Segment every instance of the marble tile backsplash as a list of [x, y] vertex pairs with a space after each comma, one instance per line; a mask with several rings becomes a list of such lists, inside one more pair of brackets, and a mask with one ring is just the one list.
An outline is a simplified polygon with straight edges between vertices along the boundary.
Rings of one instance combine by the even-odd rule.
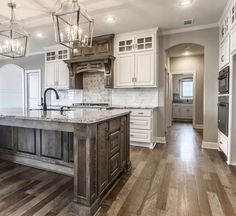
[[55, 95], [52, 93], [51, 102], [52, 105], [70, 105], [73, 103], [107, 103], [114, 106], [158, 106], [158, 92], [157, 88], [149, 88], [127, 89], [106, 89], [104, 86], [104, 77], [103, 73], [85, 73], [83, 77], [84, 90], [71, 90], [59, 91], [60, 100], [56, 100]]
[[103, 73], [85, 73], [83, 76], [83, 87], [84, 85], [83, 94], [83, 102], [86, 103], [106, 103], [111, 104], [111, 100], [112, 93], [111, 95], [112, 90], [110, 89], [106, 89], [104, 86], [104, 82], [105, 82]]
[[112, 94], [112, 105], [115, 106], [157, 106], [158, 104], [158, 92], [157, 88], [141, 88], [139, 89], [113, 89]]

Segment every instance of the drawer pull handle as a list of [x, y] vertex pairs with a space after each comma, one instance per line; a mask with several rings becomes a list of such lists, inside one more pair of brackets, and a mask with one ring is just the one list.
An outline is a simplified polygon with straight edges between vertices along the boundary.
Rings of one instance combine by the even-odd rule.
[[145, 113], [140, 112], [142, 113], [138, 113], [138, 114], [143, 115]]
[[223, 144], [220, 140], [220, 144], [223, 145]]

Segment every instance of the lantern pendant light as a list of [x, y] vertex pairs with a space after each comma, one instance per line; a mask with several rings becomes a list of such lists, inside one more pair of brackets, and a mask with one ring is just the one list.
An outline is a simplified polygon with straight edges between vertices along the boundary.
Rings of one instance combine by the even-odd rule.
[[91, 47], [92, 45], [94, 21], [87, 13], [87, 12], [82, 9], [78, 3], [78, 0], [72, 0], [68, 1], [69, 0], [63, 2], [60, 9], [60, 10], [54, 13], [53, 12], [53, 17], [55, 32], [56, 42], [57, 42], [71, 49], [85, 47]]
[[14, 11], [16, 7], [16, 3], [11, 2], [7, 4], [11, 11], [11, 16], [10, 21], [11, 22], [6, 25], [2, 25], [0, 28], [0, 55], [13, 58], [23, 57], [26, 55], [28, 43], [28, 33], [19, 25], [15, 19], [15, 15]]

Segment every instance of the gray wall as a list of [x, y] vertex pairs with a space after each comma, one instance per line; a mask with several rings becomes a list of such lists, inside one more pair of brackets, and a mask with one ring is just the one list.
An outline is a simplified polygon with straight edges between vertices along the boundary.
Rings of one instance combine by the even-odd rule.
[[196, 73], [196, 101], [195, 114], [196, 124], [202, 125], [203, 123], [203, 111], [204, 91], [204, 56], [202, 55], [200, 56], [192, 56], [184, 57], [170, 58], [170, 71], [173, 72], [186, 72], [190, 71], [191, 72], [195, 71]]
[[196, 31], [166, 35], [160, 36], [159, 47], [160, 45], [159, 68], [159, 78], [158, 82], [159, 86], [159, 104], [160, 106], [158, 116], [158, 122], [160, 122], [158, 125], [158, 136], [161, 137], [165, 136], [166, 129], [165, 120], [166, 115], [165, 110], [166, 109], [165, 104], [165, 64], [167, 63], [166, 56], [166, 50], [176, 45], [186, 43], [194, 43], [200, 45], [204, 47], [204, 106], [203, 110], [204, 114], [203, 120], [204, 124], [204, 129], [203, 140], [207, 142], [217, 142], [217, 82], [218, 66], [219, 44], [218, 45], [219, 37], [218, 39], [219, 32], [218, 28], [213, 28], [209, 29], [201, 30]]
[[45, 65], [45, 59], [44, 54], [40, 54], [40, 55], [27, 56], [27, 57], [11, 59], [9, 58], [10, 59], [1, 60], [0, 63], [0, 67], [1, 67], [6, 64], [14, 64], [18, 65], [26, 70], [36, 69], [40, 69], [41, 70], [42, 78], [42, 91], [44, 88], [44, 83]]

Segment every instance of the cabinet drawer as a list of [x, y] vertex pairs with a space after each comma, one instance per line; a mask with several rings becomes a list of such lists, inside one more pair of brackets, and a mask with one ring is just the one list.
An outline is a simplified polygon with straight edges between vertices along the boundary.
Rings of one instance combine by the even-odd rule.
[[131, 113], [131, 117], [134, 116], [147, 117], [151, 117], [152, 115], [152, 110], [141, 110], [137, 109], [135, 110], [131, 110], [132, 112]]
[[150, 117], [131, 117], [130, 122], [130, 128], [133, 129], [138, 129], [151, 130], [152, 128], [152, 118]]
[[121, 135], [120, 131], [117, 131], [109, 135], [109, 155], [112, 156], [117, 152], [120, 150], [121, 136]]
[[219, 132], [218, 135], [218, 141], [220, 149], [223, 151], [226, 156], [228, 156], [228, 141], [226, 137]]
[[140, 130], [135, 130], [131, 129], [130, 132], [130, 141], [143, 142], [151, 142], [152, 140], [152, 132], [147, 130], [148, 131]]
[[120, 152], [119, 152], [113, 156], [109, 161], [109, 175], [110, 179], [112, 179], [119, 173], [121, 165], [121, 159]]

